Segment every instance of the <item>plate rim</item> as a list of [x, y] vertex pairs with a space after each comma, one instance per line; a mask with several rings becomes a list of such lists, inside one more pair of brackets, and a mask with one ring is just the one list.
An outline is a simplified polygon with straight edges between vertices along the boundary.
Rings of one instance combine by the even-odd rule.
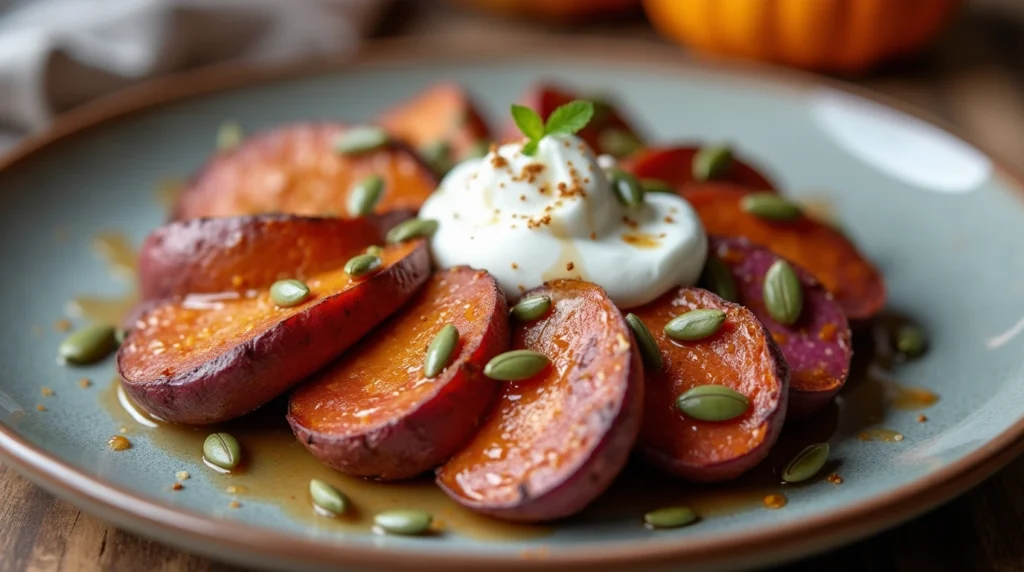
[[[664, 564], [682, 559], [696, 567], [776, 562], [819, 551], [894, 526], [949, 500], [984, 480], [1024, 451], [1024, 415], [1016, 423], [958, 461], [932, 473], [852, 507], [784, 526], [695, 541], [677, 537], [658, 541], [632, 540], [521, 554], [452, 553], [355, 544], [288, 534], [234, 520], [223, 520], [164, 503], [96, 478], [28, 442], [13, 428], [0, 421], [0, 460], [36, 484], [125, 528], [183, 548], [219, 557], [268, 563], [264, 558], [292, 565], [335, 566], [340, 562], [351, 565], [428, 567], [485, 566], [497, 569], [523, 569], [543, 565], [603, 567]], [[499, 47], [446, 38], [443, 43], [431, 38], [372, 40], [352, 57], [334, 57], [268, 65], [245, 63], [218, 64], [150, 80], [91, 102], [57, 118], [49, 128], [30, 136], [0, 157], [0, 176], [47, 150], [51, 145], [136, 114], [196, 97], [283, 80], [393, 65], [488, 62], [511, 63], [556, 50], [560, 59], [664, 69], [674, 75], [703, 70], [801, 88], [825, 86], [893, 108], [943, 130], [983, 153], [996, 168], [992, 175], [1007, 174], [1017, 191], [1024, 191], [1024, 177], [1020, 168], [964, 135], [939, 117], [889, 96], [831, 78], [765, 64], [686, 54], [676, 47], [635, 40], [577, 36], [567, 39], [534, 39], [527, 48], [512, 53]]]

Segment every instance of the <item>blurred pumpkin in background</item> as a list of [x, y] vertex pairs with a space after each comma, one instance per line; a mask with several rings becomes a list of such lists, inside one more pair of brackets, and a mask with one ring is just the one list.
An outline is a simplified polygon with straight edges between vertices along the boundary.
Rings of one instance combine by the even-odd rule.
[[639, 10], [641, 0], [456, 0], [456, 3], [488, 10], [500, 15], [562, 23], [568, 23], [583, 19], [595, 19]]
[[807, 69], [844, 73], [861, 72], [886, 59], [911, 53], [929, 42], [951, 18], [962, 0], [642, 0], [649, 19], [663, 35], [700, 51], [764, 60]]

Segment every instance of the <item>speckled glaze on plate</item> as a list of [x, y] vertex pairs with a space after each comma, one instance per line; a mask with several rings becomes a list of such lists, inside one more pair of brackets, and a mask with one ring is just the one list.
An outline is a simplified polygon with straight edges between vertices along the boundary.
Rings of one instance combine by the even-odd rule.
[[[375, 46], [354, 64], [324, 64], [284, 70], [210, 70], [150, 84], [77, 111], [0, 161], [0, 188], [6, 205], [0, 215], [0, 258], [4, 263], [0, 313], [6, 322], [0, 334], [0, 458], [45, 488], [123, 527], [193, 551], [258, 566], [321, 569], [518, 569], [542, 566], [596, 570], [686, 565], [688, 569], [715, 569], [777, 562], [850, 541], [913, 517], [974, 485], [1021, 452], [1024, 426], [1024, 254], [1024, 195], [1016, 172], [940, 128], [860, 94], [809, 77], [745, 66], [697, 64], [666, 48], [573, 39], [576, 45], [534, 45], [511, 55], [480, 46], [466, 49], [400, 44]], [[166, 216], [152, 198], [158, 181], [192, 172], [212, 150], [216, 126], [229, 117], [254, 130], [293, 120], [325, 118], [361, 119], [435, 81], [452, 78], [469, 86], [496, 121], [530, 81], [554, 77], [568, 84], [618, 95], [653, 138], [729, 140], [767, 169], [790, 196], [831, 203], [844, 228], [886, 275], [891, 294], [889, 308], [919, 320], [932, 335], [927, 358], [901, 365], [892, 373], [904, 385], [929, 388], [941, 397], [921, 424], [917, 413], [878, 406], [876, 424], [903, 433], [903, 441], [888, 443], [858, 439], [865, 426], [843, 425], [842, 409], [868, 390], [854, 379], [838, 400], [840, 422], [829, 439], [845, 483], [837, 486], [824, 481], [785, 490], [790, 503], [780, 511], [754, 507], [674, 531], [648, 532], [637, 518], [580, 518], [557, 525], [552, 534], [494, 543], [451, 534], [429, 538], [402, 538], [337, 532], [295, 520], [272, 503], [247, 502], [243, 510], [228, 510], [223, 492], [209, 485], [199, 460], [186, 465], [153, 445], [144, 431], [132, 432], [133, 449], [117, 454], [104, 447], [119, 426], [98, 398], [114, 374], [113, 361], [73, 370], [55, 364], [55, 349], [62, 336], [51, 325], [62, 316], [64, 302], [83, 293], [119, 295], [124, 289], [89, 252], [89, 238], [108, 229], [126, 233], [136, 244]], [[170, 492], [171, 475], [184, 468], [192, 473], [187, 495]], [[82, 376], [95, 380], [93, 389], [78, 388]], [[41, 397], [43, 385], [57, 390], [54, 397]]]

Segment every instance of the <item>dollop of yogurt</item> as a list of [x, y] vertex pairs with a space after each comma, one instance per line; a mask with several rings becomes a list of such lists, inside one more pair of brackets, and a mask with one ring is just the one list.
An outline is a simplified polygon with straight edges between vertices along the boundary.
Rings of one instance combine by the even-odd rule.
[[522, 154], [523, 143], [505, 144], [479, 159], [467, 160], [453, 169], [423, 206], [419, 217], [438, 220], [439, 226], [431, 242], [436, 264], [442, 267], [465, 265], [491, 272], [513, 303], [526, 291], [556, 278], [575, 278], [593, 282], [604, 288], [619, 308], [637, 307], [680, 285], [692, 285], [698, 279], [706, 257], [707, 237], [697, 215], [683, 197], [662, 193], [647, 193], [641, 206], [627, 207], [618, 199], [605, 172], [586, 143], [573, 135], [550, 135], [543, 138], [533, 157]]

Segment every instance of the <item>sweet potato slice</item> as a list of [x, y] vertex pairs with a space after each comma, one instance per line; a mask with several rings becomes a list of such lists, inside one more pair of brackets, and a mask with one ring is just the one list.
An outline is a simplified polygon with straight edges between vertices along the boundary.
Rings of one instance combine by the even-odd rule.
[[[644, 420], [640, 438], [640, 450], [651, 463], [676, 476], [697, 482], [715, 482], [734, 478], [760, 463], [777, 440], [782, 427], [787, 406], [788, 370], [778, 345], [750, 310], [725, 300], [703, 289], [683, 287], [635, 310], [652, 334], [662, 354], [663, 368], [646, 370]], [[741, 416], [727, 421], [710, 422], [689, 418], [675, 407], [678, 396], [695, 387], [704, 385], [724, 385], [746, 396], [750, 402], [749, 410]], [[665, 325], [677, 316], [700, 307], [724, 310], [727, 316], [720, 329], [709, 338], [693, 342], [675, 341], [663, 332]]]
[[624, 466], [639, 431], [642, 409], [642, 367], [638, 351], [622, 316], [601, 288], [591, 283], [557, 279], [527, 294], [548, 295], [552, 301], [551, 309], [537, 321], [513, 324], [513, 348], [538, 351], [552, 359], [549, 368], [527, 380], [503, 383], [498, 404], [470, 443], [437, 471], [437, 483], [453, 499], [472, 510], [513, 521], [547, 521], [575, 514], [603, 492]]
[[[581, 138], [598, 154], [607, 154], [619, 157], [628, 156], [634, 149], [639, 149], [644, 139], [626, 118], [623, 112], [612, 103], [599, 101], [593, 118], [587, 126], [576, 134]], [[593, 99], [575, 93], [562, 87], [551, 84], [538, 84], [529, 89], [521, 98], [521, 104], [533, 109], [545, 120], [557, 107], [578, 99]], [[504, 140], [520, 140], [524, 136], [514, 123], [509, 123], [504, 132]], [[633, 141], [632, 145], [624, 144]]]
[[[685, 196], [685, 191], [692, 186], [702, 184], [694, 179], [692, 168], [694, 158], [699, 150], [699, 146], [668, 146], [647, 148], [624, 160], [621, 167], [641, 179], [653, 179], [666, 182]], [[734, 156], [731, 167], [721, 175], [717, 182], [730, 183], [758, 191], [775, 191], [776, 187], [761, 171], [750, 164], [743, 157]]]
[[394, 211], [385, 215], [351, 219], [317, 218], [275, 214], [238, 217], [208, 218], [171, 222], [157, 229], [148, 236], [142, 247], [139, 260], [139, 278], [141, 298], [145, 301], [189, 294], [221, 292], [265, 287], [282, 278], [304, 279], [316, 273], [340, 267], [351, 257], [370, 246], [384, 244], [386, 230], [411, 216], [411, 211]]
[[799, 320], [792, 326], [785, 326], [772, 319], [765, 308], [763, 296], [764, 277], [768, 270], [780, 257], [766, 249], [752, 244], [745, 239], [712, 237], [710, 248], [731, 271], [736, 282], [739, 302], [751, 310], [770, 332], [780, 347], [790, 370], [789, 402], [787, 417], [791, 419], [803, 417], [820, 409], [842, 388], [848, 376], [853, 352], [850, 329], [845, 314], [833, 297], [812, 275], [795, 264], [791, 263], [803, 287], [803, 307]]
[[458, 162], [470, 157], [481, 143], [491, 142], [492, 137], [488, 126], [467, 92], [462, 86], [454, 83], [439, 83], [422, 91], [411, 99], [381, 114], [377, 122], [396, 138], [406, 141], [416, 148], [422, 150], [441, 144], [447, 145], [451, 161]]
[[[434, 274], [412, 300], [334, 364], [291, 393], [288, 420], [297, 438], [324, 464], [347, 474], [390, 480], [412, 478], [445, 462], [470, 439], [494, 404], [499, 384], [481, 374], [489, 359], [506, 350], [509, 344], [508, 311], [504, 295], [488, 272], [458, 267]], [[452, 324], [459, 330], [459, 343], [448, 367], [434, 379], [425, 378], [423, 368], [427, 347], [445, 324]]]
[[886, 299], [886, 288], [882, 277], [872, 264], [865, 259], [845, 236], [827, 225], [803, 216], [791, 221], [769, 221], [745, 212], [740, 202], [747, 191], [736, 187], [730, 188], [717, 187], [690, 188], [684, 195], [698, 213], [708, 233], [731, 237], [744, 237], [801, 266], [819, 280], [834, 296], [850, 320], [862, 320], [872, 317], [883, 307]]
[[401, 306], [429, 276], [430, 264], [425, 241], [419, 240], [385, 248], [381, 270], [368, 277], [354, 281], [341, 268], [316, 274], [306, 280], [312, 294], [308, 300], [291, 308], [278, 307], [269, 298], [269, 288], [220, 294], [199, 294], [157, 303], [141, 314], [118, 353], [118, 368], [126, 391], [139, 406], [167, 421], [186, 424], [208, 424], [241, 416], [266, 403], [329, 362]]
[[376, 150], [354, 155], [346, 155], [336, 151], [335, 142], [350, 128], [336, 123], [289, 125], [251, 137], [235, 149], [216, 154], [181, 193], [174, 218], [181, 219], [215, 216], [249, 215], [275, 212], [317, 216], [322, 215], [347, 216], [347, 199], [352, 187], [374, 173], [385, 180], [384, 193], [374, 212], [382, 213], [398, 209], [417, 210], [437, 185], [436, 176], [411, 148], [395, 141]]

